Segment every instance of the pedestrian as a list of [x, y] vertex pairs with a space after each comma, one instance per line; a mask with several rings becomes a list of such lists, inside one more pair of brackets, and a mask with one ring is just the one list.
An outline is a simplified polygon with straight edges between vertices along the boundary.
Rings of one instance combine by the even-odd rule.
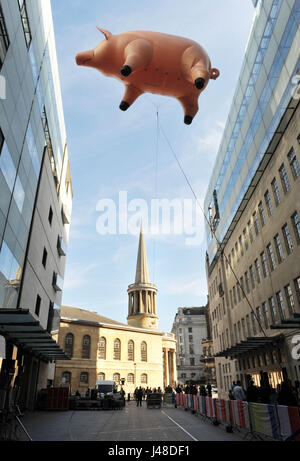
[[248, 387], [247, 390], [247, 401], [250, 402], [258, 402], [258, 393], [259, 393], [257, 388], [254, 384], [254, 381], [252, 380], [251, 379]]
[[204, 385], [203, 385], [201, 386], [200, 387], [200, 395], [203, 396], [207, 396], [207, 393]]
[[211, 384], [209, 384], [205, 387], [207, 388], [207, 393], [209, 397], [212, 397]]
[[137, 406], [142, 406], [143, 391], [141, 387], [141, 385], [137, 392]]
[[235, 400], [246, 400], [246, 396], [244, 391], [241, 385], [241, 382], [239, 381], [237, 381], [236, 385], [232, 391], [233, 395]]
[[271, 388], [269, 384], [270, 383], [264, 383], [262, 387], [259, 390], [259, 394], [260, 402], [264, 404], [268, 404], [270, 402]]
[[137, 397], [138, 389], [137, 387], [134, 392], [134, 397], [137, 402]]
[[235, 381], [233, 381], [232, 385], [232, 389], [231, 387], [232, 391], [236, 385]]
[[287, 381], [283, 381], [281, 384], [279, 393], [278, 394], [278, 403], [279, 405], [292, 406], [297, 406], [298, 402], [297, 402], [294, 394], [292, 389], [290, 385]]
[[234, 400], [234, 397], [232, 389], [230, 389], [229, 392], [229, 398], [230, 400]]
[[278, 400], [278, 395], [275, 389], [273, 388], [271, 388], [270, 393], [269, 403], [275, 405], [277, 404]]

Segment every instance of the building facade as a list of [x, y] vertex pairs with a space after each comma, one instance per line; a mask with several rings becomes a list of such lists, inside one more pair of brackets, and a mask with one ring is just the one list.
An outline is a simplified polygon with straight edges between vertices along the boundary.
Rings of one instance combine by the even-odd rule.
[[24, 407], [33, 408], [37, 390], [54, 380], [54, 360], [67, 358], [57, 344], [53, 335], [58, 333], [58, 320], [60, 307], [73, 194], [58, 71], [50, 0], [1, 0], [0, 5], [0, 60], [2, 93], [0, 103], [0, 333], [5, 343], [5, 350], [2, 354], [2, 375], [8, 367], [11, 374], [10, 385], [13, 386], [16, 375], [22, 383], [21, 403]]
[[256, 3], [255, 15], [238, 84], [205, 200], [205, 205], [210, 226], [207, 225], [207, 249], [206, 266], [209, 296], [210, 315], [214, 347], [219, 395], [226, 398], [233, 381], [240, 379], [245, 387], [251, 377], [258, 386], [268, 382], [274, 387], [284, 379], [300, 380], [299, 362], [293, 352], [293, 339], [300, 325], [296, 318], [300, 311], [299, 284], [300, 265], [299, 260], [299, 113], [295, 82], [298, 82], [297, 72], [300, 66], [298, 42], [300, 37], [299, 23], [300, 1], [270, 1]]
[[128, 309], [127, 324], [103, 317], [97, 313], [82, 309], [66, 306], [62, 306], [58, 343], [72, 359], [68, 361], [56, 362], [55, 386], [70, 386], [72, 392], [84, 392], [90, 388], [94, 388], [97, 380], [112, 380], [120, 384], [122, 379], [125, 379], [124, 389], [126, 393], [133, 393], [136, 387], [163, 388], [169, 385], [173, 386], [177, 383], [176, 364], [176, 341], [173, 334], [158, 331], [158, 318], [156, 306], [156, 286], [150, 283], [144, 236], [141, 229], [139, 244], [135, 283], [128, 286]]
[[196, 381], [201, 381], [204, 377], [204, 365], [200, 358], [203, 354], [202, 342], [204, 338], [207, 338], [207, 334], [206, 307], [179, 307], [173, 323], [172, 332], [174, 334], [177, 341], [177, 369], [178, 381], [183, 384], [191, 380]]

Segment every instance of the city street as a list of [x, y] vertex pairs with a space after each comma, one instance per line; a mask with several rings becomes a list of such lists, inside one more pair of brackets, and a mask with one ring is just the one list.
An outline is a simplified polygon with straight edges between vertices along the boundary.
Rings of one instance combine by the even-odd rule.
[[127, 403], [125, 409], [120, 411], [39, 411], [26, 414], [22, 420], [34, 441], [112, 441], [116, 442], [164, 441], [183, 441], [187, 442], [204, 441], [243, 441], [243, 436], [239, 433], [226, 433], [223, 426], [214, 427], [209, 420], [202, 421], [200, 417], [182, 409], [168, 406], [157, 409], [147, 409], [145, 401], [142, 407], [137, 407], [134, 401]]

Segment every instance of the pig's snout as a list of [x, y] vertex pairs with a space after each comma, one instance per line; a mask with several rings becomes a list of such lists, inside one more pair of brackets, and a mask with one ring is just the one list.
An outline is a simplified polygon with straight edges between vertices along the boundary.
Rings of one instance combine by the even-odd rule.
[[77, 65], [81, 66], [88, 65], [88, 64], [94, 57], [94, 50], [91, 50], [83, 52], [77, 54], [75, 60], [76, 58], [76, 61]]

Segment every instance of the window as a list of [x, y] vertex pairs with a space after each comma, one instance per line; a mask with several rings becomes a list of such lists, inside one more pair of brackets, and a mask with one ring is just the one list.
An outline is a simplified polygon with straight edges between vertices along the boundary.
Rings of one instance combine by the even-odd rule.
[[134, 361], [134, 344], [133, 340], [130, 340], [128, 343], [128, 360], [130, 361]]
[[264, 319], [264, 323], [266, 328], [269, 328], [269, 316], [268, 307], [266, 302], [263, 302], [262, 304], [262, 308]]
[[249, 292], [250, 294], [250, 283], [248, 271], [246, 271], [245, 274], [245, 282], [248, 294]]
[[258, 223], [257, 213], [255, 212], [254, 211], [253, 216], [254, 227], [256, 235], [258, 235], [259, 231], [260, 233], [259, 221]]
[[274, 198], [276, 206], [277, 206], [281, 203], [281, 199], [279, 190], [277, 180], [276, 182], [276, 178], [274, 178], [271, 184], [272, 184], [272, 188], [274, 196]]
[[147, 374], [143, 373], [141, 376], [141, 382], [142, 384], [146, 384], [148, 383], [148, 379]]
[[254, 238], [252, 225], [250, 220], [248, 223], [248, 227], [250, 239], [251, 242], [253, 242]]
[[147, 362], [147, 346], [146, 342], [143, 341], [141, 344], [141, 361]]
[[244, 341], [247, 337], [246, 328], [245, 320], [243, 317], [241, 320], [242, 325], [243, 337]]
[[252, 289], [255, 289], [255, 283], [254, 272], [252, 264], [249, 268], [250, 275], [252, 287]]
[[243, 233], [244, 240], [245, 250], [247, 250], [249, 246], [247, 233], [246, 228], [244, 228]]
[[257, 334], [256, 323], [255, 313], [253, 312], [251, 312], [252, 323], [253, 333], [255, 335]]
[[14, 186], [15, 182], [16, 174], [16, 169], [13, 162], [12, 158], [7, 145], [5, 141], [1, 130], [1, 146], [2, 144], [0, 155], [0, 169], [2, 172], [8, 187], [12, 194]]
[[121, 358], [121, 343], [119, 339], [115, 339], [114, 344], [114, 360], [120, 360]]
[[42, 262], [42, 266], [43, 264], [44, 268], [46, 268], [47, 256], [48, 254], [46, 248], [44, 248], [43, 253]]
[[274, 236], [274, 240], [277, 256], [279, 264], [280, 263], [284, 260], [284, 256], [281, 244], [279, 235], [277, 233], [275, 237]]
[[240, 235], [239, 239], [239, 243], [241, 256], [243, 256], [244, 253], [242, 241], [242, 237]]
[[254, 263], [255, 265], [257, 280], [258, 284], [261, 283], [261, 277], [262, 279], [261, 274], [260, 267], [258, 259], [256, 259]]
[[293, 227], [295, 235], [295, 237], [298, 245], [300, 242], [300, 222], [299, 217], [297, 212], [295, 212], [291, 217]]
[[81, 372], [80, 375], [80, 383], [85, 384], [89, 385], [88, 384], [89, 380], [89, 376], [88, 372]]
[[267, 208], [269, 216], [271, 216], [273, 214], [273, 210], [271, 198], [269, 191], [268, 192], [268, 189], [264, 195], [265, 201]]
[[262, 323], [262, 315], [260, 306], [259, 305], [256, 309], [256, 315], [258, 323], [259, 330], [260, 330], [260, 326]]
[[288, 285], [284, 287], [285, 293], [286, 298], [289, 312], [290, 315], [293, 315], [294, 311], [295, 313], [295, 308], [293, 294], [290, 286], [288, 283]]
[[192, 328], [190, 326], [188, 329], [189, 334], [190, 333], [192, 333]]
[[279, 310], [280, 317], [281, 319], [285, 319], [286, 318], [285, 311], [285, 307], [283, 297], [281, 291], [280, 291], [276, 293], [276, 297]]
[[51, 226], [52, 223], [53, 215], [53, 211], [51, 205], [50, 207], [48, 216], [48, 220]]
[[265, 278], [268, 277], [269, 273], [267, 264], [266, 257], [264, 252], [263, 251], [260, 255], [262, 266], [263, 274]]
[[106, 358], [106, 339], [105, 337], [101, 337], [99, 343], [99, 347], [98, 358], [102, 360], [105, 360]]
[[270, 297], [268, 301], [269, 301], [270, 310], [271, 314], [271, 318], [273, 323], [276, 323], [277, 317], [277, 312], [275, 302], [273, 297]]
[[35, 313], [38, 317], [39, 316], [41, 303], [41, 298], [38, 294], [36, 300]]
[[267, 251], [270, 267], [272, 272], [276, 267], [276, 264], [274, 255], [271, 242], [267, 246]]
[[282, 164], [279, 170], [279, 172], [283, 188], [284, 192], [286, 193], [289, 191], [290, 187], [289, 181], [286, 170], [284, 164]]
[[97, 380], [101, 380], [99, 381], [105, 380], [105, 373], [101, 372], [97, 375]]
[[66, 384], [70, 385], [71, 383], [71, 372], [67, 371], [66, 371], [62, 373], [62, 377], [61, 380], [62, 384]]
[[292, 253], [293, 251], [293, 246], [291, 236], [289, 232], [289, 229], [286, 223], [282, 228], [282, 231], [284, 238], [286, 249], [288, 255]]
[[65, 345], [64, 349], [66, 354], [71, 358], [73, 357], [73, 350], [74, 340], [74, 336], [72, 333], [68, 333], [65, 338]]
[[262, 202], [260, 202], [258, 206], [258, 208], [260, 216], [262, 226], [264, 226], [266, 222], [266, 218], [264, 208]]
[[193, 342], [193, 336], [191, 335], [189, 335], [189, 342]]
[[127, 376], [127, 383], [132, 384], [134, 384], [134, 375], [133, 373], [129, 373]]
[[25, 39], [26, 44], [27, 48], [29, 48], [31, 41], [32, 37], [31, 36], [31, 32], [29, 22], [26, 5], [26, 0], [18, 0], [21, 17]]
[[294, 285], [296, 293], [298, 304], [300, 307], [300, 277], [297, 277], [294, 281]]
[[85, 359], [89, 359], [90, 357], [90, 350], [91, 340], [89, 335], [84, 335], [82, 343], [82, 358]]
[[2, 68], [6, 54], [10, 44], [9, 37], [8, 35], [4, 17], [1, 5], [0, 6], [0, 70]]
[[238, 304], [237, 303], [236, 292], [236, 288], [234, 285], [233, 290], [234, 305]]
[[194, 354], [194, 352], [193, 345], [190, 345], [189, 348], [189, 352], [190, 354]]
[[190, 365], [193, 366], [195, 365], [195, 358], [190, 358]]
[[113, 381], [117, 384], [121, 383], [120, 382], [120, 374], [118, 373], [114, 373], [113, 376]]
[[291, 170], [294, 178], [295, 180], [300, 174], [300, 169], [299, 165], [294, 149], [292, 148], [288, 154], [288, 158], [290, 165]]

